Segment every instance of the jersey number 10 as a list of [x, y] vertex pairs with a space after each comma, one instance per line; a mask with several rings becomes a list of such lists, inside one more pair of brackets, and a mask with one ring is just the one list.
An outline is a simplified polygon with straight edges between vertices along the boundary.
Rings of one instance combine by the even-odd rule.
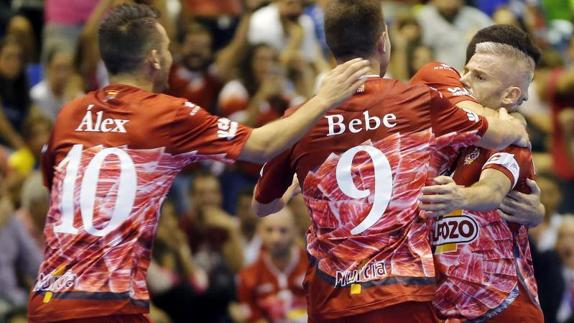
[[[95, 236], [104, 236], [121, 225], [130, 215], [135, 200], [137, 185], [136, 169], [132, 159], [126, 152], [118, 148], [105, 148], [97, 153], [88, 164], [84, 172], [79, 192], [79, 201], [81, 217], [84, 230], [88, 233]], [[104, 161], [110, 155], [115, 155], [119, 159], [120, 167], [120, 172], [118, 184], [116, 203], [111, 213], [110, 221], [101, 229], [95, 228], [93, 222], [96, 193], [101, 168]], [[80, 231], [74, 225], [74, 200], [76, 181], [82, 157], [83, 145], [74, 145], [66, 157], [68, 160], [64, 176], [61, 204], [62, 219], [60, 224], [54, 227], [54, 232], [76, 234]]]

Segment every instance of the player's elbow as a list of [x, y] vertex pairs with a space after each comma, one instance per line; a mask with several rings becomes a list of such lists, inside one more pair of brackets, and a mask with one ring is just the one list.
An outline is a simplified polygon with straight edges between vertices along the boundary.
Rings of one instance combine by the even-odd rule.
[[283, 208], [283, 204], [281, 200], [281, 199], [276, 200], [266, 204], [258, 202], [254, 197], [252, 200], [252, 209], [258, 218], [259, 217], [264, 217], [278, 212]]
[[277, 150], [273, 144], [273, 140], [269, 137], [258, 131], [258, 129], [254, 129], [251, 135], [244, 146], [239, 157], [240, 160], [255, 163], [262, 164], [276, 156], [280, 151]]

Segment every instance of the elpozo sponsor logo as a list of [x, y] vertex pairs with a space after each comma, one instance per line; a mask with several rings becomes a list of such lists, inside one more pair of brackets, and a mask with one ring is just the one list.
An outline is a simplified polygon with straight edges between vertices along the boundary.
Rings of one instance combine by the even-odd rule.
[[475, 219], [467, 215], [459, 215], [446, 216], [436, 221], [433, 229], [432, 238], [432, 244], [437, 247], [437, 253], [447, 252], [456, 250], [456, 244], [470, 243], [476, 240], [479, 234], [479, 226]]

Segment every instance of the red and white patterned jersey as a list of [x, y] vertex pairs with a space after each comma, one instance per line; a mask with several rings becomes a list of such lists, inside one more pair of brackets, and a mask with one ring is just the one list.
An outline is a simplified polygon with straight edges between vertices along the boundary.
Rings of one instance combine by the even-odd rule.
[[256, 191], [255, 199], [262, 204], [280, 198], [290, 184], [295, 172], [302, 186], [302, 192], [313, 221], [307, 233], [307, 251], [311, 259], [305, 282], [309, 317], [314, 320], [329, 319], [359, 314], [407, 301], [431, 301], [435, 290], [435, 274], [429, 237], [430, 228], [420, 215], [418, 198], [422, 188], [448, 160], [437, 158], [439, 150], [445, 146], [461, 147], [475, 143], [487, 128], [486, 120], [455, 107], [434, 90], [422, 85], [413, 86], [393, 80], [372, 78], [350, 99], [323, 117], [318, 123], [299, 143], [264, 166]]
[[[463, 319], [487, 319], [496, 315], [508, 307], [518, 296], [519, 289], [517, 283], [522, 282], [534, 304], [538, 304], [536, 283], [534, 278], [527, 227], [508, 223], [502, 219], [496, 211], [482, 212], [459, 210], [434, 222], [432, 240], [435, 253], [435, 261], [440, 278], [436, 296], [433, 303], [442, 316]], [[474, 147], [467, 147], [458, 159], [453, 178], [458, 185], [470, 186], [479, 181], [483, 169], [495, 169], [508, 176], [514, 190], [530, 193], [525, 179], [534, 177], [534, 171], [530, 149], [510, 147], [500, 152]], [[467, 91], [452, 89], [464, 89], [457, 71], [444, 64], [431, 63], [422, 67], [410, 82], [430, 85], [455, 103], [467, 100], [477, 102]]]
[[64, 107], [57, 118], [51, 138], [43, 154], [43, 167], [46, 183], [51, 189], [51, 202], [44, 231], [46, 239], [45, 257], [30, 298], [29, 315], [31, 320], [40, 322], [110, 315], [144, 313], [148, 311], [149, 297], [146, 285], [146, 275], [158, 220], [160, 206], [177, 173], [191, 162], [206, 159], [214, 159], [228, 162], [237, 158], [250, 133], [249, 129], [227, 119], [211, 116], [201, 108], [182, 99], [148, 92], [125, 85], [112, 85], [102, 90], [90, 93]]

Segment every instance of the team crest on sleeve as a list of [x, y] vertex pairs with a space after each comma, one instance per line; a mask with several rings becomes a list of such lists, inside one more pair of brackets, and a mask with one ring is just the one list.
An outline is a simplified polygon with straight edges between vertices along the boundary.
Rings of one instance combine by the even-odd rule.
[[453, 96], [472, 96], [469, 90], [463, 87], [452, 87], [447, 89]]
[[480, 119], [478, 115], [474, 112], [467, 109], [463, 109], [467, 114], [469, 121], [478, 122]]
[[479, 157], [480, 153], [480, 149], [479, 148], [475, 148], [473, 151], [465, 156], [464, 163], [465, 165], [469, 165], [475, 160]]

